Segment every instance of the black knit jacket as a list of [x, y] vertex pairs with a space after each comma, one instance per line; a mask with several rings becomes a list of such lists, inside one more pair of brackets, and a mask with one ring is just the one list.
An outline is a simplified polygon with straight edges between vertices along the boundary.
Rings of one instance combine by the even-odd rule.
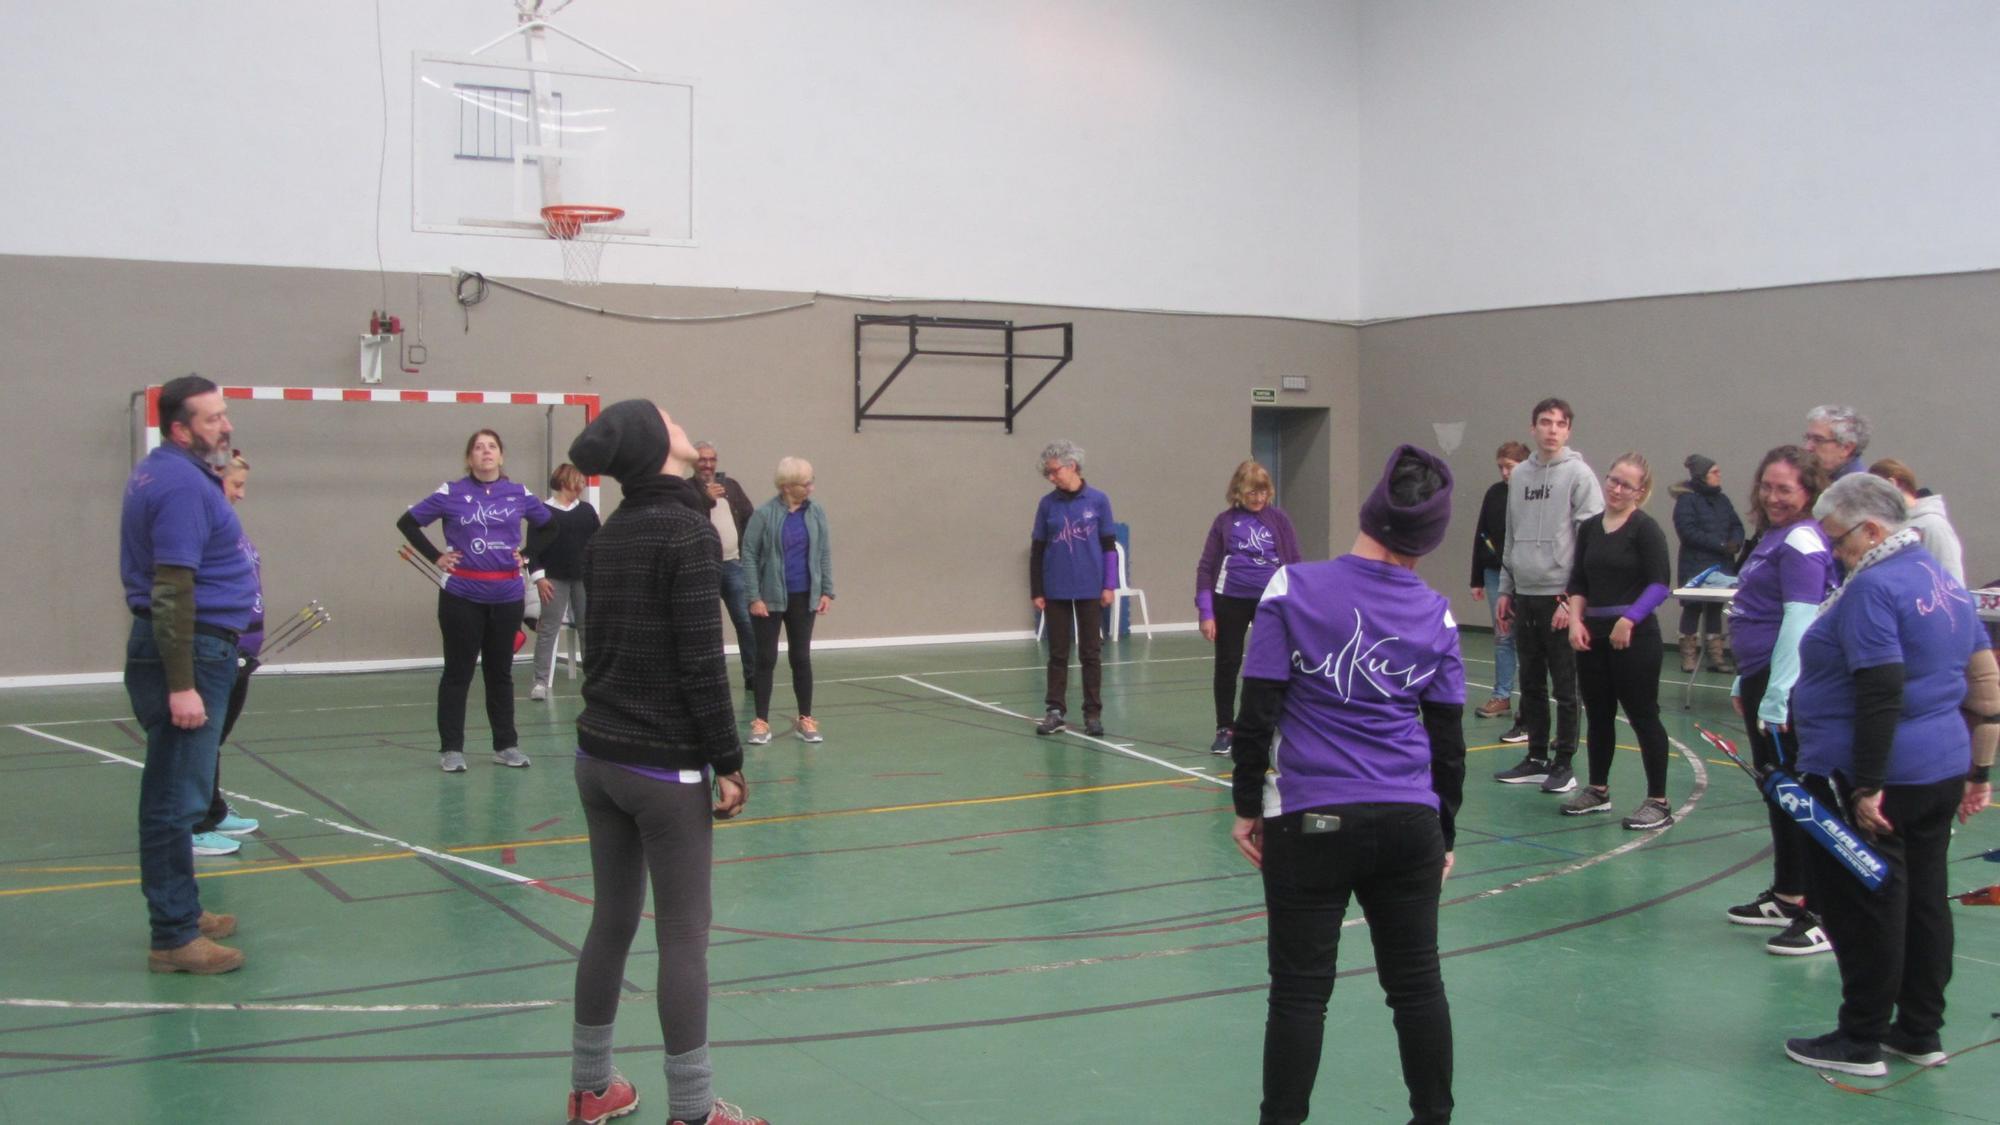
[[577, 721], [579, 745], [589, 757], [668, 770], [713, 767], [718, 774], [736, 773], [742, 765], [718, 611], [720, 546], [707, 514], [713, 502], [692, 483], [679, 477], [660, 476], [626, 484], [624, 500], [585, 548], [583, 579], [586, 591], [583, 710]]

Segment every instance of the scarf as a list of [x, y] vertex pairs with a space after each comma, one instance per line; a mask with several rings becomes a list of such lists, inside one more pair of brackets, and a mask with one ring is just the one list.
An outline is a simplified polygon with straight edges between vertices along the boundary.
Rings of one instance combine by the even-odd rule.
[[1905, 528], [1887, 537], [1859, 559], [1846, 578], [1819, 607], [1818, 615], [1823, 616], [1831, 610], [1851, 586], [1855, 577], [1868, 568], [1920, 542], [1920, 538], [1915, 529]]

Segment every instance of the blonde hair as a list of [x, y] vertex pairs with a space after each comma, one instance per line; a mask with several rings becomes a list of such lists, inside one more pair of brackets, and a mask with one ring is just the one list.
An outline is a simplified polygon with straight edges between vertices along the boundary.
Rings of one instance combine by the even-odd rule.
[[573, 491], [582, 491], [587, 485], [587, 478], [571, 463], [565, 462], [557, 466], [550, 476], [549, 486], [552, 492]]
[[802, 483], [812, 478], [813, 472], [811, 463], [802, 458], [788, 456], [780, 459], [774, 478], [774, 485], [781, 489], [788, 485]]
[[222, 471], [225, 476], [230, 472], [248, 472], [251, 467], [240, 451], [232, 451], [232, 455], [228, 464]]
[[1245, 496], [1251, 491], [1258, 489], [1274, 496], [1273, 482], [1267, 469], [1253, 458], [1242, 462], [1237, 466], [1228, 486], [1227, 501], [1233, 506], [1242, 504]]
[[1643, 507], [1649, 498], [1653, 489], [1653, 478], [1649, 463], [1641, 454], [1634, 452], [1623, 453], [1613, 461], [1611, 469], [1615, 470], [1618, 465], [1627, 464], [1634, 466], [1640, 471], [1641, 485], [1635, 507]]

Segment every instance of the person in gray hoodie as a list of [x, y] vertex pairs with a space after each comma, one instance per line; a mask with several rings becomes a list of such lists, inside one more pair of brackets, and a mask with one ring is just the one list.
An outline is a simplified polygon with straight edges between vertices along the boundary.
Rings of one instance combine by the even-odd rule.
[[[1566, 793], [1578, 785], [1570, 765], [1576, 751], [1580, 716], [1575, 657], [1567, 639], [1570, 621], [1564, 596], [1574, 558], [1577, 526], [1605, 509], [1601, 485], [1581, 455], [1567, 448], [1574, 413], [1566, 401], [1551, 397], [1536, 404], [1531, 414], [1534, 455], [1516, 467], [1509, 482], [1506, 534], [1496, 615], [1501, 627], [1513, 632], [1518, 660], [1521, 697], [1520, 718], [1526, 729], [1527, 754], [1517, 766], [1495, 773], [1495, 781], [1511, 784], [1539, 783], [1542, 793]], [[1555, 728], [1551, 739], [1549, 704], [1551, 691], [1556, 701]]]
[[1899, 460], [1884, 458], [1869, 466], [1869, 473], [1894, 483], [1905, 497], [1908, 514], [1907, 526], [1917, 531], [1923, 545], [1936, 559], [1942, 568], [1962, 585], [1966, 585], [1962, 543], [1948, 517], [1943, 497], [1919, 485], [1911, 469]]

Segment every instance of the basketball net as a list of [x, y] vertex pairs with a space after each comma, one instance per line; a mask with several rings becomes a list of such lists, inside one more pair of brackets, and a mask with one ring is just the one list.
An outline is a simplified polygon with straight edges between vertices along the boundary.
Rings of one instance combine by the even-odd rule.
[[609, 239], [609, 223], [624, 216], [624, 209], [606, 206], [564, 204], [545, 207], [541, 211], [547, 235], [561, 247], [564, 268], [563, 283], [576, 287], [589, 287], [599, 285], [599, 265], [604, 246]]

